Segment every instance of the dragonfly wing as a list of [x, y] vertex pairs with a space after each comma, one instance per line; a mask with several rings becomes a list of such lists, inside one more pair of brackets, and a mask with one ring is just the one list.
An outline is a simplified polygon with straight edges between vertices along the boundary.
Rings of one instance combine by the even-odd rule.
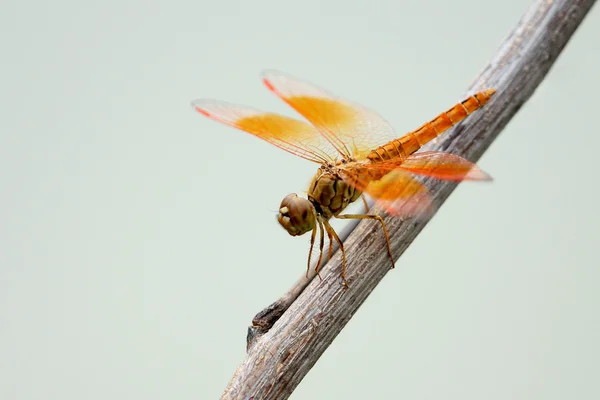
[[492, 180], [491, 176], [484, 172], [475, 164], [459, 156], [449, 153], [433, 151], [429, 152], [415, 153], [405, 158], [399, 157], [395, 159], [380, 161], [376, 161], [362, 166], [363, 170], [374, 172], [378, 174], [382, 174], [396, 169], [400, 169], [408, 172], [441, 180], [453, 181], [458, 182], [466, 180], [487, 181]]
[[192, 102], [192, 106], [201, 114], [207, 117], [251, 134], [295, 155], [317, 163], [331, 162], [336, 153], [315, 128], [308, 123], [274, 113], [267, 113], [251, 107], [209, 99], [199, 99]]
[[491, 176], [484, 172], [475, 164], [459, 156], [450, 153], [430, 151], [413, 154], [401, 161], [398, 168], [412, 173], [431, 177], [442, 180], [455, 181], [459, 182], [466, 180], [487, 181], [492, 180]]
[[392, 215], [423, 216], [431, 215], [434, 209], [432, 199], [426, 187], [412, 175], [417, 174], [441, 180], [460, 182], [466, 180], [476, 180], [483, 181], [492, 179], [489, 175], [480, 169], [473, 163], [457, 155], [441, 152], [423, 152], [413, 154], [406, 158], [400, 158], [378, 162], [362, 163], [354, 163], [342, 169], [342, 178], [349, 184], [367, 194], [383, 204], [385, 209]]
[[373, 110], [356, 103], [345, 100], [314, 85], [279, 71], [267, 70], [262, 73], [263, 81], [267, 87], [313, 124], [337, 152], [345, 158], [364, 156], [381, 144], [393, 140], [396, 136], [393, 129], [389, 123]]
[[369, 180], [364, 177], [364, 171], [348, 169], [342, 172], [342, 179], [347, 183], [371, 197], [388, 212], [388, 214], [400, 217], [425, 217], [430, 216], [433, 212], [433, 203], [429, 192], [423, 184], [414, 178], [411, 174], [400, 169], [394, 169], [388, 172], [379, 180]]

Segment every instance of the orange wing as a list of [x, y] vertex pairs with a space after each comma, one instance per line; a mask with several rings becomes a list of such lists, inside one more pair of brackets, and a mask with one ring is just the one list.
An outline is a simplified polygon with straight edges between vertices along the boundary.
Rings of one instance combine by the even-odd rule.
[[389, 123], [374, 111], [363, 106], [340, 98], [316, 86], [287, 74], [273, 70], [269, 70], [262, 73], [263, 81], [267, 87], [314, 125], [331, 145], [343, 158], [348, 159], [352, 157], [357, 158], [365, 155], [380, 145], [388, 142], [396, 137], [393, 129]]
[[359, 166], [342, 169], [342, 178], [345, 182], [363, 192], [372, 198], [388, 212], [388, 214], [400, 217], [413, 217], [417, 216], [426, 217], [430, 215], [433, 211], [433, 204], [432, 199], [427, 188], [409, 173], [399, 169], [384, 172], [385, 174], [381, 179], [374, 181], [369, 180], [365, 178], [364, 170]]
[[417, 174], [427, 176], [442, 180], [454, 181], [458, 182], [466, 180], [485, 181], [492, 181], [492, 177], [483, 171], [475, 164], [459, 156], [450, 153], [430, 151], [413, 154], [401, 162], [398, 168]]
[[[402, 217], [423, 216], [429, 216], [434, 210], [432, 199], [426, 187], [411, 175], [416, 174], [432, 177], [436, 179], [459, 182], [465, 180], [476, 180], [483, 181], [493, 179], [473, 163], [454, 154], [433, 151], [431, 152], [416, 153], [404, 159], [390, 160], [379, 162], [366, 163], [362, 162], [350, 164], [342, 169], [342, 177], [344, 181], [378, 201], [389, 214]], [[378, 177], [382, 177], [377, 180], [370, 180]]]
[[329, 144], [315, 128], [308, 123], [273, 113], [264, 112], [250, 107], [209, 99], [200, 99], [192, 102], [192, 106], [200, 113], [207, 117], [254, 135], [292, 154], [317, 163], [332, 162], [335, 157], [335, 152]]
[[457, 155], [444, 152], [431, 151], [427, 152], [415, 153], [405, 158], [400, 158], [378, 162], [362, 164], [358, 167], [365, 171], [378, 171], [381, 173], [387, 173], [399, 169], [416, 174], [435, 178], [435, 179], [459, 182], [464, 180], [485, 181], [492, 180], [491, 176], [484, 172], [475, 164]]

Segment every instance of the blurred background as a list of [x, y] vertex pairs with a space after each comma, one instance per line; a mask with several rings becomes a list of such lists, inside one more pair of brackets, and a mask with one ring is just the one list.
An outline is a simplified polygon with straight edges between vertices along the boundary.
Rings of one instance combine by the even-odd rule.
[[[204, 119], [190, 108], [189, 101], [201, 97], [217, 98], [292, 115], [292, 111], [262, 86], [257, 74], [264, 68], [278, 68], [380, 111], [401, 133], [410, 131], [462, 99], [466, 88], [529, 7], [530, 1], [315, 1], [119, 1], [85, 2], [66, 0], [5, 2], [0, 16], [2, 55], [0, 111], [1, 242], [0, 255], [0, 399], [217, 399], [244, 357], [246, 329], [255, 313], [281, 295], [304, 271], [309, 237], [291, 238], [277, 223], [274, 216], [283, 195], [305, 189], [316, 167], [243, 133]], [[596, 8], [588, 16], [540, 87], [478, 163], [495, 178], [494, 184], [461, 184], [294, 392], [293, 399], [597, 399], [600, 350], [600, 272], [597, 257], [599, 226], [597, 149], [600, 145], [598, 121], [600, 9]]]

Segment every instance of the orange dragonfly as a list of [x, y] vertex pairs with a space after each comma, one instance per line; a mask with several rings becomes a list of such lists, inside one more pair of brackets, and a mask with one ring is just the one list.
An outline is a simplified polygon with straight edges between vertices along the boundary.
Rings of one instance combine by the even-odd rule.
[[424, 145], [487, 103], [496, 90], [491, 89], [474, 94], [416, 130], [398, 138], [390, 124], [374, 111], [356, 103], [341, 98], [314, 85], [278, 71], [267, 70], [261, 76], [265, 86], [302, 115], [309, 123], [296, 119], [243, 106], [210, 99], [195, 100], [192, 104], [197, 111], [207, 117], [251, 134], [290, 153], [320, 165], [309, 187], [306, 200], [294, 193], [286, 196], [279, 207], [278, 222], [294, 237], [312, 231], [308, 261], [309, 270], [318, 229], [320, 234], [317, 273], [323, 257], [325, 231], [329, 240], [329, 258], [331, 258], [333, 239], [338, 242], [342, 255], [341, 277], [346, 288], [346, 254], [343, 244], [329, 222], [332, 217], [340, 219], [374, 219], [381, 224], [386, 241], [388, 254], [395, 267], [386, 225], [381, 216], [369, 214], [340, 214], [348, 205], [362, 197], [368, 213], [368, 207], [363, 194], [370, 196], [391, 215], [402, 217], [423, 215], [432, 205], [431, 198], [425, 186], [415, 178], [413, 174], [449, 181], [478, 180], [492, 180], [489, 176], [470, 161], [450, 153], [431, 151], [415, 153]]

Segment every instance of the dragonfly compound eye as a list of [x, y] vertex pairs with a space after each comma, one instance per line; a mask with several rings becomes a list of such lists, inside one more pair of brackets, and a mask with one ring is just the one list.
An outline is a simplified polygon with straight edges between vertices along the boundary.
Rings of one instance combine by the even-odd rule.
[[306, 199], [296, 196], [298, 195], [294, 193], [286, 196], [281, 203], [278, 216], [278, 222], [287, 230], [290, 235], [295, 236], [301, 235], [313, 229], [315, 225], [315, 211], [313, 205]]

